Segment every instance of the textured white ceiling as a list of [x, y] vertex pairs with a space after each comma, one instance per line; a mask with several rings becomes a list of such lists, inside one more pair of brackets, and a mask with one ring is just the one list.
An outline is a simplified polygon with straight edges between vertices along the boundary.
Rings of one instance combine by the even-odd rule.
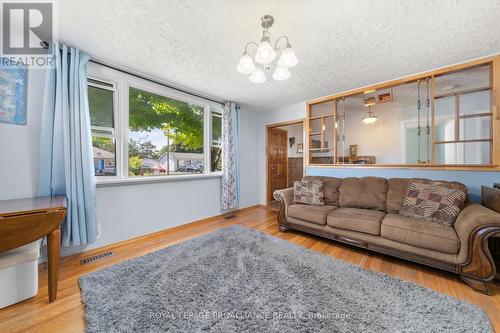
[[[233, 100], [256, 110], [267, 110], [338, 92], [500, 52], [500, 32], [498, 21], [500, 14], [500, 0], [356, 0], [273, 1], [257, 0], [217, 0], [147, 1], [59, 0], [58, 6], [59, 39], [97, 57], [221, 99]], [[270, 30], [273, 39], [284, 34], [288, 35], [299, 59], [299, 63], [292, 71], [292, 78], [283, 82], [275, 82], [269, 76], [267, 82], [259, 85], [249, 82], [246, 76], [238, 73], [235, 68], [246, 42], [258, 40], [261, 34], [260, 17], [268, 13], [275, 17], [275, 24]]]

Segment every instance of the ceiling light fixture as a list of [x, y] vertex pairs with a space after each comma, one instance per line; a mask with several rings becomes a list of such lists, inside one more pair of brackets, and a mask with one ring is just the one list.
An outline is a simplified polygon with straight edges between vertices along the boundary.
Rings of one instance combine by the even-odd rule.
[[[241, 73], [249, 76], [249, 80], [254, 83], [262, 83], [266, 81], [266, 77], [264, 71], [271, 71], [272, 67], [272, 62], [279, 56], [276, 66], [272, 75], [273, 79], [279, 81], [287, 80], [291, 75], [289, 69], [297, 65], [298, 61], [287, 36], [280, 36], [275, 42], [273, 47], [271, 42], [269, 28], [274, 24], [274, 18], [270, 15], [266, 15], [261, 17], [263, 32], [262, 38], [258, 44], [254, 42], [250, 42], [246, 44], [243, 54], [236, 67], [237, 71]], [[254, 60], [247, 49], [251, 44], [256, 47], [254, 54]], [[286, 44], [278, 46], [278, 43], [282, 40], [286, 40]], [[265, 67], [255, 65], [253, 60], [259, 64]]]
[[368, 107], [368, 113], [365, 114], [362, 119], [364, 123], [369, 124], [375, 123], [377, 120], [378, 116], [377, 116], [371, 111], [371, 107]]

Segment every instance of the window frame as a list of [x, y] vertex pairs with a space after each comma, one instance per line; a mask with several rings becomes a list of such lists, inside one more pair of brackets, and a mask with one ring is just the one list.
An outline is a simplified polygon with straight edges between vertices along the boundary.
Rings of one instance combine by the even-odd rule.
[[[212, 124], [211, 120], [212, 112], [222, 114], [222, 105], [208, 100], [169, 88], [157, 83], [128, 74], [94, 63], [89, 63], [87, 77], [91, 79], [101, 81], [105, 83], [113, 84], [114, 89], [114, 123], [116, 171], [116, 176], [96, 176], [97, 185], [108, 186], [108, 185], [135, 184], [189, 180], [208, 178], [221, 177], [223, 171], [211, 172], [210, 163], [211, 158], [210, 153], [211, 144]], [[200, 174], [176, 175], [146, 176], [129, 176], [128, 169], [129, 115], [129, 91], [130, 87], [142, 90], [165, 97], [200, 106], [203, 110], [204, 171]]]
[[[113, 92], [113, 108], [112, 112], [113, 120], [113, 127], [95, 126], [91, 125], [91, 137], [97, 136], [98, 137], [111, 138], [115, 146], [115, 176], [94, 176], [98, 179], [118, 179], [121, 172], [120, 168], [121, 168], [119, 161], [121, 157], [120, 153], [119, 144], [119, 140], [117, 140], [117, 111], [119, 103], [117, 91], [118, 91], [118, 82], [104, 77], [102, 77], [97, 74], [87, 75], [87, 84], [88, 86], [97, 88]], [[108, 131], [112, 133], [110, 135], [102, 134], [94, 134], [94, 130]], [[111, 87], [103, 85], [88, 81], [89, 80], [97, 81], [111, 85]]]
[[[211, 168], [212, 156], [211, 156], [213, 147], [222, 149], [222, 143], [223, 123], [223, 119], [222, 110], [218, 111], [219, 110], [214, 110], [210, 107], [210, 123], [209, 144], [209, 158], [208, 162], [210, 167], [210, 172], [213, 173], [221, 173], [222, 171], [222, 164], [221, 166], [221, 170], [219, 171], [211, 171]], [[220, 118], [221, 124], [221, 139], [219, 144], [214, 144], [213, 135], [213, 117], [215, 117]], [[223, 151], [220, 153], [223, 154]]]

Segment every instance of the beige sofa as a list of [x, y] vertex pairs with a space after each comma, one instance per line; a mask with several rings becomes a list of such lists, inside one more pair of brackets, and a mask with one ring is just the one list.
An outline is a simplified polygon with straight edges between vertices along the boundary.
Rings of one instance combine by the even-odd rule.
[[409, 179], [398, 178], [388, 179], [375, 177], [353, 178], [341, 178], [308, 176], [304, 180], [319, 179], [323, 181], [325, 194], [325, 206], [315, 206], [293, 203], [293, 188], [276, 191], [273, 196], [280, 202], [278, 217], [279, 228], [282, 232], [293, 229], [321, 236], [338, 241], [442, 269], [459, 274], [462, 279], [473, 288], [484, 293], [489, 293], [488, 282], [494, 278], [495, 266], [488, 249], [487, 241], [489, 237], [496, 234], [500, 235], [500, 214], [474, 203], [468, 202], [460, 213], [453, 227], [435, 223], [430, 223], [403, 216], [398, 214], [402, 198], [405, 192]]

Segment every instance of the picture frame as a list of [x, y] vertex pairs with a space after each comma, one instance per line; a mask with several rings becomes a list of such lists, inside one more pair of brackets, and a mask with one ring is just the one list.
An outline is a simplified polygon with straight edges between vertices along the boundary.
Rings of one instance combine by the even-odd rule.
[[[27, 69], [20, 66], [16, 67], [12, 66], [6, 67], [0, 66], [0, 123], [3, 123], [19, 125], [27, 125], [27, 100], [28, 78], [28, 73]], [[6, 59], [2, 59], [1, 64], [5, 64]]]
[[297, 148], [296, 152], [299, 153], [303, 153], [303, 143], [299, 143], [297, 144]]

